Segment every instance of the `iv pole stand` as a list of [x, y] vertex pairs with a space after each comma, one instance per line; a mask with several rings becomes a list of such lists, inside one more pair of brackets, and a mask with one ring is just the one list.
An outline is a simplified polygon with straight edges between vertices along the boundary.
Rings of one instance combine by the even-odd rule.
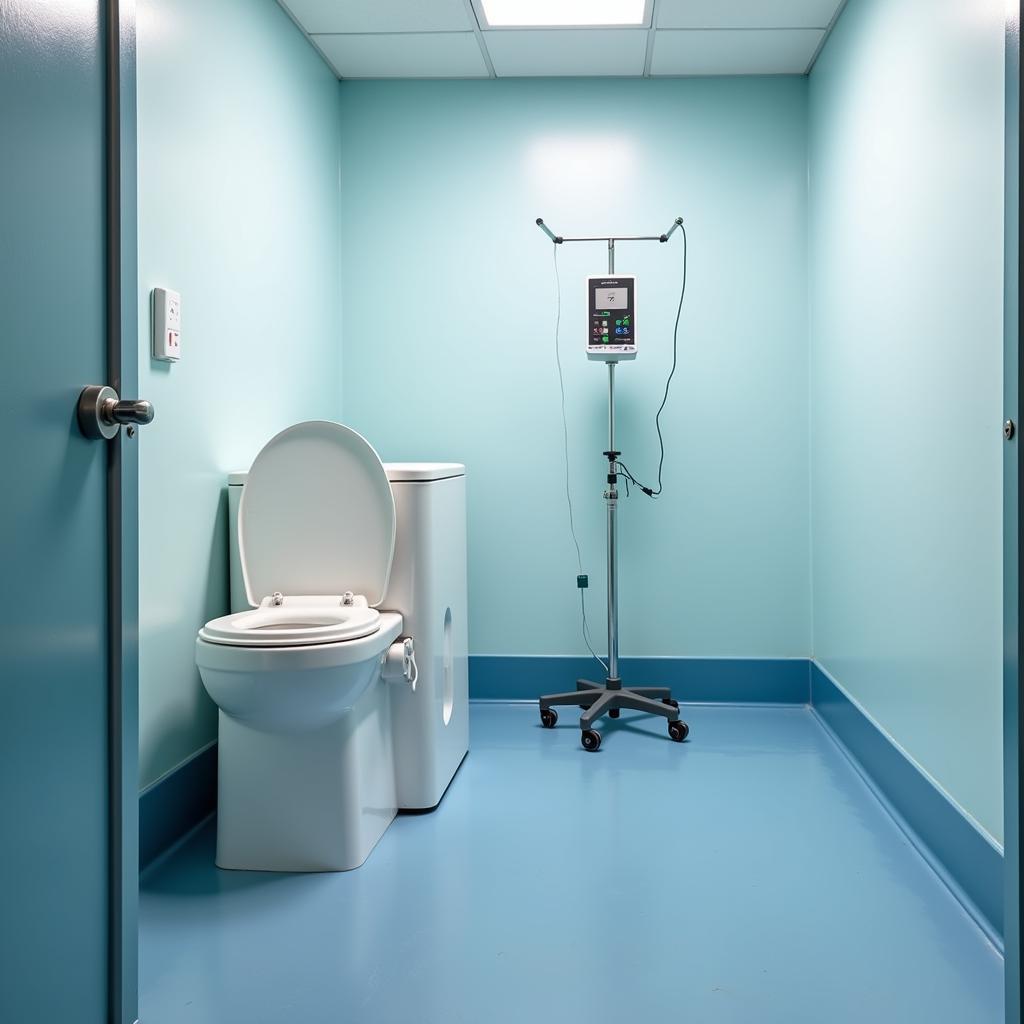
[[[602, 684], [580, 678], [575, 691], [544, 696], [539, 699], [542, 726], [552, 729], [558, 721], [554, 706], [579, 706], [583, 711], [580, 720], [582, 746], [589, 751], [599, 750], [601, 740], [600, 734], [590, 726], [605, 713], [616, 719], [623, 708], [657, 715], [668, 719], [669, 737], [678, 742], [685, 740], [690, 728], [679, 716], [678, 704], [667, 687], [623, 687], [618, 667], [617, 465], [621, 452], [615, 449], [615, 360], [608, 360], [608, 415], [609, 433], [608, 450], [603, 453], [608, 460], [607, 485], [603, 495], [607, 510], [607, 608], [608, 654], [607, 676]], [[651, 236], [609, 236], [565, 237], [555, 235], [540, 217], [535, 224], [557, 245], [569, 242], [607, 242], [609, 276], [615, 271], [615, 242], [620, 241], [655, 241], [665, 243], [684, 221], [677, 217], [666, 234]]]

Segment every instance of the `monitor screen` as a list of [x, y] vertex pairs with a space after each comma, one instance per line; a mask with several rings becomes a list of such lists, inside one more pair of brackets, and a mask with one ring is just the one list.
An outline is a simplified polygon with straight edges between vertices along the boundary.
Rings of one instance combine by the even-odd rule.
[[623, 287], [609, 288], [603, 288], [599, 287], [595, 289], [595, 305], [603, 308], [614, 309], [624, 309], [628, 306], [627, 288]]

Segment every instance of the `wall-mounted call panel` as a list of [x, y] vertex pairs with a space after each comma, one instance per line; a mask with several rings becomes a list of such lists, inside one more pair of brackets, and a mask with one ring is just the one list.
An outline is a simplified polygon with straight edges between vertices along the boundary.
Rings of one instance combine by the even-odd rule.
[[181, 359], [181, 296], [177, 292], [162, 288], [154, 288], [152, 292], [152, 354], [155, 359], [172, 362]]

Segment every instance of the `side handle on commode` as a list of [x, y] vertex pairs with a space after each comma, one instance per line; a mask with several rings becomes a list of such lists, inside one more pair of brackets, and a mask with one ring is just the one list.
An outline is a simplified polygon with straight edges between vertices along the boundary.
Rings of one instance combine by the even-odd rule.
[[382, 675], [386, 682], [407, 682], [415, 692], [418, 675], [418, 668], [416, 662], [414, 641], [413, 637], [406, 637], [394, 642], [381, 657]]

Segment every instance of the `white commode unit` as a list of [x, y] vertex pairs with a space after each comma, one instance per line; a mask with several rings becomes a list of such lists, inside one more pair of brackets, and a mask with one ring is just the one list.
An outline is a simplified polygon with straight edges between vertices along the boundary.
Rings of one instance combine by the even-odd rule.
[[409, 811], [435, 808], [469, 749], [465, 467], [457, 463], [385, 463], [385, 469], [394, 494], [398, 518], [395, 554], [385, 605], [403, 615], [405, 632], [415, 638], [419, 675], [416, 688], [391, 688], [398, 807]]
[[409, 638], [400, 613], [385, 607], [395, 548], [396, 508], [391, 486], [377, 454], [361, 435], [339, 424], [317, 421], [294, 425], [273, 438], [256, 457], [237, 508], [237, 536], [232, 545], [238, 559], [247, 607], [207, 623], [197, 638], [196, 660], [204, 685], [219, 707], [218, 866], [230, 868], [288, 871], [346, 870], [361, 865], [398, 810], [391, 692], [415, 686], [414, 638]]
[[[388, 708], [374, 705], [375, 728], [361, 733], [389, 763], [385, 767], [365, 752], [356, 755], [359, 771], [348, 764], [342, 774], [368, 776], [392, 786], [394, 807], [416, 810], [435, 808], [468, 750], [468, 668], [465, 468], [455, 463], [385, 464], [383, 468], [395, 508], [396, 528], [390, 575], [380, 604], [382, 621], [393, 615], [401, 618], [400, 636], [413, 638], [416, 661], [415, 685], [403, 678], [373, 690], [387, 696]], [[234, 614], [251, 611], [252, 601], [245, 564], [245, 520], [252, 480], [258, 471], [261, 455], [251, 471], [229, 474], [229, 493], [231, 607]], [[341, 524], [352, 494], [336, 494], [330, 502]], [[225, 712], [221, 706], [221, 771], [224, 764]], [[335, 472], [329, 461], [310, 467], [313, 474]], [[387, 800], [378, 808], [385, 828], [390, 817]], [[219, 852], [220, 866], [229, 866]], [[228, 797], [222, 784], [221, 799]], [[370, 734], [380, 735], [379, 744]]]

